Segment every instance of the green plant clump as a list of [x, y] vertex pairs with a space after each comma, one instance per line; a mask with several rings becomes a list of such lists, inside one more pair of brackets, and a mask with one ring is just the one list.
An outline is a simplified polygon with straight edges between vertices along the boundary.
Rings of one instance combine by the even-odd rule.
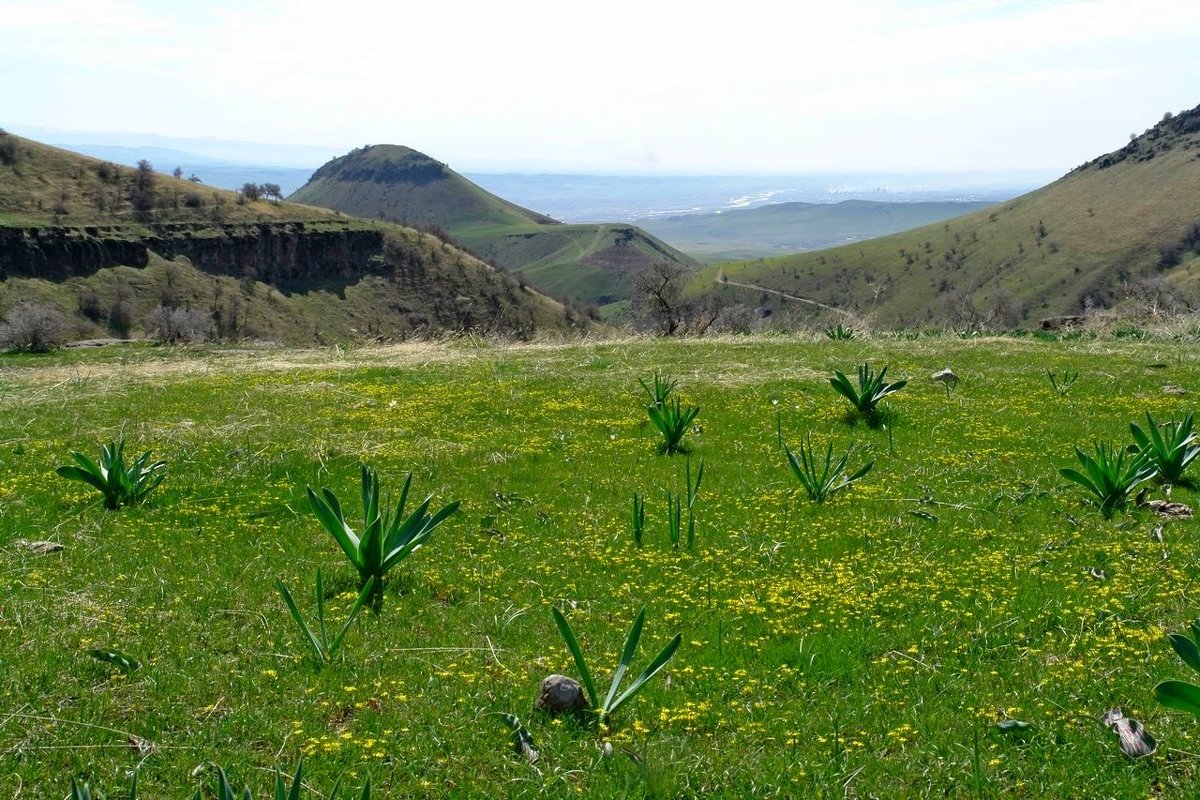
[[1060, 375], [1048, 370], [1047, 375], [1052, 388], [1059, 398], [1065, 398], [1068, 394], [1079, 377], [1079, 372], [1065, 369]]
[[852, 474], [847, 475], [847, 463], [853, 451], [853, 446], [835, 460], [832, 440], [827, 447], [823, 459], [819, 460], [812, 445], [810, 436], [799, 445], [799, 457], [785, 445], [784, 447], [792, 472], [801, 484], [810, 500], [817, 503], [822, 503], [831, 495], [848, 487], [871, 471], [875, 464], [874, 460], [868, 462]]
[[1165, 483], [1177, 484], [1183, 482], [1185, 469], [1200, 455], [1200, 445], [1196, 444], [1197, 438], [1193, 430], [1193, 415], [1189, 411], [1182, 420], [1157, 424], [1149, 413], [1146, 414], [1147, 428], [1144, 432], [1137, 423], [1131, 423], [1130, 427], [1135, 443], [1131, 449], [1136, 453], [1145, 454], [1156, 471], [1155, 477]]
[[639, 611], [627, 636], [619, 664], [613, 675], [609, 690], [604, 699], [600, 700], [591, 672], [584, 658], [578, 641], [565, 617], [555, 606], [551, 609], [557, 626], [576, 664], [591, 710], [596, 714], [598, 721], [603, 722], [639, 693], [646, 683], [672, 659], [682, 640], [681, 634], [677, 634], [623, 693], [618, 694], [624, 675], [635, 654], [644, 622], [646, 607]]
[[834, 326], [827, 327], [824, 332], [827, 338], [834, 340], [850, 340], [854, 339], [856, 333], [854, 329], [838, 323]]
[[103, 496], [105, 509], [115, 510], [122, 506], [140, 503], [165, 477], [166, 462], [158, 461], [151, 463], [149, 450], [128, 466], [125, 466], [123, 454], [124, 440], [123, 435], [113, 442], [103, 445], [98, 463], [79, 451], [72, 451], [71, 455], [78, 465], [64, 465], [56, 468], [57, 474], [66, 479], [84, 482], [96, 488]]
[[1096, 453], [1094, 459], [1076, 446], [1075, 451], [1077, 459], [1084, 468], [1085, 474], [1071, 468], [1059, 469], [1062, 476], [1080, 485], [1093, 495], [1105, 517], [1110, 519], [1115, 512], [1126, 506], [1130, 495], [1139, 484], [1153, 477], [1155, 469], [1146, 452], [1130, 453], [1106, 443], [1098, 442], [1094, 445]]
[[361, 489], [364, 519], [361, 537], [347, 522], [337, 497], [329, 488], [323, 488], [320, 496], [309, 486], [307, 494], [312, 511], [337, 542], [358, 573], [360, 590], [375, 581], [371, 596], [372, 609], [378, 613], [381, 607], [386, 578], [389, 571], [428, 541], [435, 529], [458, 509], [460, 501], [453, 501], [432, 514], [428, 512], [432, 499], [431, 494], [410, 515], [404, 516], [412, 477], [411, 471], [407, 476], [393, 512], [380, 502], [380, 485], [377, 473], [364, 463], [361, 468]]
[[659, 448], [661, 453], [668, 455], [687, 452], [682, 441], [692, 423], [700, 412], [700, 406], [691, 406], [684, 409], [679, 398], [675, 397], [661, 407], [652, 405], [646, 409], [650, 419], [663, 438]]
[[280, 578], [276, 580], [277, 587], [294, 621], [313, 649], [318, 667], [334, 656], [340, 648], [346, 635], [374, 588], [376, 581], [376, 577], [371, 577], [363, 586], [344, 623], [333, 640], [329, 640], [325, 614], [325, 591], [322, 571], [319, 567], [316, 574], [315, 597], [317, 613], [317, 627], [315, 631], [305, 622], [290, 592]]
[[864, 419], [872, 428], [882, 423], [882, 418], [878, 405], [885, 397], [898, 391], [907, 385], [907, 381], [903, 380], [888, 384], [884, 381], [888, 367], [883, 367], [876, 375], [865, 362], [857, 367], [858, 387], [855, 387], [844, 373], [837, 371], [829, 381], [833, 388], [852, 404], [852, 419]]

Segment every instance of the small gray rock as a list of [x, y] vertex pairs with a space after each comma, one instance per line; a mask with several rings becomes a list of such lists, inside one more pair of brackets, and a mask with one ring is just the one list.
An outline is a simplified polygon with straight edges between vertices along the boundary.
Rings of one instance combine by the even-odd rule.
[[34, 554], [43, 555], [63, 551], [65, 546], [60, 543], [45, 541], [34, 541], [23, 539], [16, 539], [13, 543], [15, 546], [20, 547]]
[[580, 683], [573, 679], [559, 674], [553, 674], [546, 677], [540, 684], [535, 706], [553, 716], [565, 713], [582, 711], [587, 708], [587, 702], [584, 696]]

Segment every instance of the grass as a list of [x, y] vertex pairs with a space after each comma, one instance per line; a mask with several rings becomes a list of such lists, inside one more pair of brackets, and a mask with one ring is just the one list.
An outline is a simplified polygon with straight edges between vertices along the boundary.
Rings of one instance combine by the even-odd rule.
[[[331, 211], [290, 203], [279, 203], [263, 200], [239, 205], [236, 193], [174, 178], [169, 173], [171, 165], [159, 164], [150, 191], [154, 199], [152, 212], [139, 216], [128, 201], [136, 170], [8, 134], [16, 149], [16, 160], [11, 164], [0, 164], [0, 226], [51, 226], [122, 225], [141, 230], [149, 223], [231, 224], [287, 221], [345, 223], [345, 218]], [[184, 200], [193, 194], [201, 205], [189, 206]]]
[[760, 290], [734, 286], [739, 283], [818, 301], [883, 325], [985, 324], [991, 312], [1014, 297], [1024, 309], [1024, 319], [1007, 319], [1003, 312], [989, 323], [1003, 329], [1057, 315], [1079, 313], [1087, 297], [1102, 306], [1124, 299], [1124, 286], [1136, 286], [1140, 278], [1164, 278], [1167, 285], [1191, 296], [1200, 280], [1200, 254], [1187, 252], [1181, 265], [1165, 271], [1158, 267], [1159, 245], [1179, 242], [1189, 227], [1200, 219], [1200, 170], [1194, 157], [1200, 132], [1166, 134], [1167, 122], [1129, 146], [1136, 155], [1103, 169], [1092, 163], [1042, 188], [989, 209], [901, 233], [823, 251], [709, 267], [698, 272], [695, 290], [710, 290], [722, 274], [730, 281], [721, 291], [732, 301], [755, 303], [776, 311], [811, 309]]
[[[1194, 349], [1157, 341], [1051, 342], [1028, 339], [806, 340], [780, 337], [503, 347], [472, 341], [324, 351], [121, 348], [0, 360], [0, 796], [65, 796], [72, 775], [120, 797], [135, 766], [144, 797], [184, 797], [209, 780], [212, 761], [260, 794], [303, 755], [308, 783], [326, 794], [340, 774], [353, 787], [370, 777], [377, 796], [813, 797], [828, 796], [1178, 796], [1196, 781], [1197, 722], [1154, 701], [1153, 685], [1184, 673], [1164, 636], [1198, 615], [1190, 585], [1200, 548], [1194, 521], [1167, 522], [1162, 545], [1149, 535], [1158, 519], [1134, 508], [1108, 522], [1057, 472], [1091, 439], [1125, 440], [1131, 420], [1179, 417], [1192, 398], [1162, 393], [1162, 384], [1198, 385], [1200, 360]], [[439, 502], [462, 498], [461, 510], [420, 554], [397, 569], [381, 616], [360, 616], [337, 657], [317, 672], [274, 585], [309, 586], [317, 566], [325, 572], [328, 616], [341, 621], [355, 599], [356, 575], [304, 505], [305, 484], [353, 494], [363, 459], [391, 476], [407, 472]], [[647, 605], [644, 653], [659, 652], [677, 630], [684, 638], [671, 664], [604, 730], [537, 717], [530, 709], [541, 677], [574, 669], [549, 609], [565, 609], [588, 657], [613, 666], [630, 618]], [[703, 428], [689, 443], [707, 467], [695, 549], [674, 551], [666, 541], [663, 503], [647, 503], [646, 545], [637, 550], [628, 536], [630, 492], [681, 484], [683, 463], [658, 457], [638, 381], [656, 367], [680, 379], [689, 401], [704, 407]], [[171, 463], [170, 477], [145, 504], [106, 514], [87, 490], [51, 475], [69, 452], [115, 436], [123, 426], [131, 451], [150, 450]], [[831, 434], [877, 462], [871, 474], [819, 506], [801, 498], [778, 442], [776, 411], [784, 441]], [[831, 370], [865, 360], [890, 364], [889, 376], [909, 380], [887, 432], [842, 424], [844, 401], [827, 388]], [[1129, 762], [1096, 718], [1115, 704], [1145, 724], [1162, 749], [1150, 762]], [[1068, 403], [1056, 402], [1045, 371], [1098, 371], [1105, 379], [1077, 383]], [[499, 713], [522, 719], [541, 757], [534, 766], [514, 751]], [[128, 673], [88, 656], [89, 649], [119, 650], [142, 665]], [[61, 541], [63, 552], [37, 557], [12, 544], [18, 538]], [[949, 363], [962, 380], [952, 398], [927, 377]], [[1007, 717], [1031, 723], [1018, 738], [993, 727]], [[1171, 499], [1196, 505], [1196, 492], [1178, 485]]]

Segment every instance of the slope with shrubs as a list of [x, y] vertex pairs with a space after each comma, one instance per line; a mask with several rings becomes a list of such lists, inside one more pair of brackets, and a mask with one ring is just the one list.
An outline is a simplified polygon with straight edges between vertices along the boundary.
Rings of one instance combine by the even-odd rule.
[[121, 167], [0, 133], [0, 317], [32, 304], [60, 320], [61, 338], [124, 336], [158, 327], [150, 317], [157, 307], [185, 309], [209, 321], [192, 327], [227, 338], [264, 338], [296, 344], [421, 335], [460, 330], [527, 336], [537, 330], [587, 327], [587, 317], [520, 285], [518, 281], [431, 234], [391, 224], [348, 217], [338, 212], [262, 198], [260, 191], [226, 192], [143, 169]]
[[696, 262], [636, 226], [624, 224], [564, 224], [493, 195], [434, 159], [409, 148], [392, 145], [373, 145], [353, 151], [320, 167], [306, 185], [290, 196], [291, 200], [370, 218], [389, 220], [445, 232], [480, 257], [521, 275], [540, 289], [572, 299], [603, 304], [630, 296], [634, 273], [654, 263], [677, 263], [693, 268]]
[[892, 236], [813, 253], [732, 264], [706, 270], [698, 276], [705, 286], [726, 280], [725, 292], [776, 310], [791, 303], [772, 291], [819, 302], [889, 325], [1000, 323], [1014, 325], [1111, 305], [1131, 294], [1179, 300], [1180, 293], [1195, 292], [1200, 268], [1200, 107], [1168, 117], [1121, 149], [1091, 161], [1048, 186], [987, 210]]

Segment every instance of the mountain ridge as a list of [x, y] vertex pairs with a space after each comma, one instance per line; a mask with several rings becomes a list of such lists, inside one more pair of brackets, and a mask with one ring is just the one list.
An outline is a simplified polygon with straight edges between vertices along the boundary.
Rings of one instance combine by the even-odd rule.
[[0, 132], [0, 314], [26, 301], [46, 304], [65, 316], [75, 337], [91, 338], [142, 326], [157, 305], [195, 310], [212, 321], [212, 328], [221, 338], [269, 338], [298, 345], [361, 338], [395, 338], [454, 329], [527, 336], [540, 329], [565, 330], [588, 326], [587, 316], [518, 285], [518, 281], [431, 234], [385, 222], [355, 218], [335, 211], [262, 198], [263, 187], [249, 186], [242, 194], [220, 190], [155, 172], [149, 164], [130, 169]]
[[314, 172], [312, 179], [288, 199], [371, 218], [385, 219], [442, 230], [481, 258], [516, 273], [540, 290], [581, 301], [602, 304], [630, 297], [634, 274], [656, 263], [668, 262], [694, 269], [696, 262], [638, 227], [627, 223], [566, 224], [498, 197], [460, 175], [441, 162], [412, 149], [397, 145], [370, 145], [332, 160]]
[[[773, 295], [760, 298], [751, 290], [719, 285], [725, 279], [819, 302], [885, 326], [914, 327], [943, 324], [972, 328], [1026, 326], [1048, 317], [1078, 314], [1150, 293], [1187, 307], [1200, 287], [1200, 140], [1199, 108], [1168, 116], [1117, 151], [1096, 157], [1048, 185], [988, 209], [915, 230], [822, 251], [709, 267], [698, 274], [692, 291], [722, 295], [730, 302], [754, 303], [766, 314], [786, 309], [786, 302]], [[793, 304], [791, 313], [807, 313]]]

